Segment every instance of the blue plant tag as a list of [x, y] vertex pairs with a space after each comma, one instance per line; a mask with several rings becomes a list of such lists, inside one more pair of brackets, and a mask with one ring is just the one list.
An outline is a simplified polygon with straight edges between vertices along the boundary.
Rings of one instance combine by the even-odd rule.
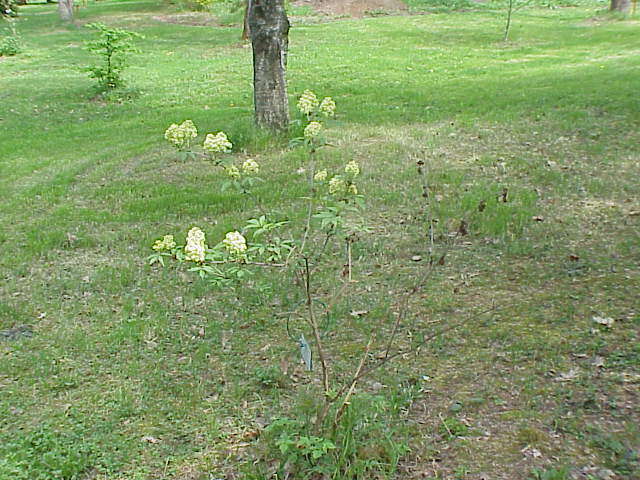
[[308, 371], [312, 371], [313, 366], [312, 357], [312, 351], [303, 334], [301, 334], [299, 341], [300, 349], [302, 358], [305, 364]]

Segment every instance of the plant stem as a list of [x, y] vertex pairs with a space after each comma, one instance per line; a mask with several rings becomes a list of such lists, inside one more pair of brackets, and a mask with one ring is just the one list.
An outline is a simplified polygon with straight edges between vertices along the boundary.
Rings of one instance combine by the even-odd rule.
[[305, 285], [309, 322], [312, 328], [313, 334], [317, 345], [318, 353], [322, 369], [323, 385], [325, 397], [329, 395], [329, 372], [325, 353], [313, 309], [313, 302], [312, 300], [310, 283], [311, 279], [308, 258], [304, 257], [305, 267]]
[[374, 335], [371, 335], [365, 349], [364, 353], [351, 381], [349, 388], [340, 408], [336, 414], [334, 421], [334, 426], [337, 426], [342, 416], [350, 403], [351, 396], [353, 395], [360, 374], [366, 362], [372, 343], [373, 343]]
[[507, 20], [505, 28], [504, 38], [503, 40], [505, 43], [508, 39], [510, 28], [514, 0], [508, 0], [508, 13]]

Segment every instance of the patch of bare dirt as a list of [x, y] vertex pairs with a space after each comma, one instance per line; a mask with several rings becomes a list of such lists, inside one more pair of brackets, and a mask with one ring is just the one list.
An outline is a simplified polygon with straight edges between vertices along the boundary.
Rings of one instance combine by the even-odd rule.
[[181, 25], [196, 26], [221, 26], [216, 18], [205, 12], [192, 12], [188, 13], [171, 15], [157, 15], [152, 17], [154, 20], [166, 23]]
[[327, 15], [361, 17], [368, 15], [383, 13], [395, 13], [408, 11], [405, 3], [399, 0], [299, 0], [296, 4], [300, 6], [309, 6], [319, 12]]

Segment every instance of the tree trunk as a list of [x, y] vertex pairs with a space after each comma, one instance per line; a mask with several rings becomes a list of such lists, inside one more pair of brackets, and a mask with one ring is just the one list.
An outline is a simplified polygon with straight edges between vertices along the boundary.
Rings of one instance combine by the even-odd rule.
[[251, 0], [245, 0], [245, 9], [243, 23], [242, 41], [243, 40], [245, 41], [249, 39], [250, 33], [250, 29], [248, 20], [249, 16], [248, 17]]
[[73, 22], [73, 0], [58, 0], [58, 9], [60, 17], [63, 21], [68, 22]]
[[249, 2], [248, 21], [253, 51], [255, 119], [258, 126], [278, 130], [284, 130], [288, 128], [289, 122], [289, 112], [285, 73], [288, 42], [289, 23], [284, 6], [284, 0], [252, 0]]
[[611, 11], [615, 11], [623, 13], [629, 13], [631, 4], [630, 0], [611, 0], [610, 9]]

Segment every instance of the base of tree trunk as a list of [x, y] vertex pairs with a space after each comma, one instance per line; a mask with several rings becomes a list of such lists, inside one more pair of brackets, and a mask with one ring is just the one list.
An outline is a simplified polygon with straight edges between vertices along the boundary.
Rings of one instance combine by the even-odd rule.
[[284, 6], [284, 0], [251, 0], [248, 5], [248, 23], [253, 52], [255, 120], [258, 126], [281, 131], [287, 129], [289, 125], [289, 111], [286, 81], [286, 59], [288, 44], [289, 23]]
[[631, 2], [630, 0], [611, 0], [610, 9], [612, 11], [620, 12], [621, 13], [625, 13], [625, 14], [630, 12]]
[[61, 20], [67, 22], [73, 22], [73, 0], [58, 0], [58, 10]]

